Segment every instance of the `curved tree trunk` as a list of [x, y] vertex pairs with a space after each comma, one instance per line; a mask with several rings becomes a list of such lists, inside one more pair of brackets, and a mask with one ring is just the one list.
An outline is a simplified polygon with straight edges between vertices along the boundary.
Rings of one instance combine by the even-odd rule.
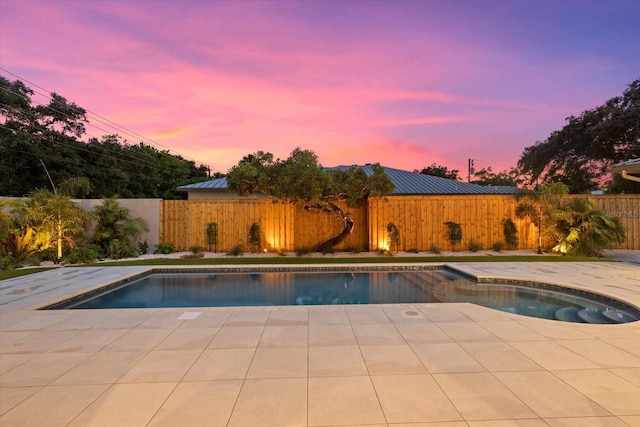
[[328, 205], [305, 207], [305, 209], [317, 209], [327, 213], [335, 213], [340, 218], [344, 225], [344, 229], [336, 236], [328, 240], [321, 243], [317, 246], [316, 251], [322, 252], [327, 251], [341, 243], [350, 236], [354, 228], [355, 224], [353, 220], [347, 216], [341, 208], [333, 203], [326, 204]]

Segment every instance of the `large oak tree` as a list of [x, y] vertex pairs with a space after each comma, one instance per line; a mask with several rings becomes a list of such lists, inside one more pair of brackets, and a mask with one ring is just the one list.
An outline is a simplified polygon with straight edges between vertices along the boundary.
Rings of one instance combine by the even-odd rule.
[[[640, 157], [640, 79], [630, 84], [621, 96], [610, 99], [605, 104], [583, 112], [579, 117], [571, 116], [566, 119], [567, 123], [561, 130], [553, 132], [545, 141], [539, 142], [525, 149], [518, 163], [519, 168], [528, 176], [531, 184], [541, 184], [557, 181], [563, 182], [568, 186], [571, 193], [583, 193], [607, 183], [607, 169], [613, 164], [634, 158]], [[640, 192], [640, 184], [620, 183], [617, 177], [609, 183], [611, 191]]]

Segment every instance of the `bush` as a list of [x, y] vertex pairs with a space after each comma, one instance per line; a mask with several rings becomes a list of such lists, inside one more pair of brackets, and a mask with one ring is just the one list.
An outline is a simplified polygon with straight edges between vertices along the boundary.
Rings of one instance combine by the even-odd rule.
[[207, 242], [209, 249], [210, 252], [213, 246], [214, 252], [218, 252], [217, 251], [218, 229], [216, 221], [211, 223], [207, 224], [206, 233], [207, 238]]
[[154, 254], [169, 254], [174, 252], [175, 248], [174, 249], [174, 244], [169, 242], [164, 242], [166, 243], [159, 243], [156, 247]]
[[108, 252], [108, 256], [112, 259], [118, 259], [136, 257], [138, 256], [138, 252], [133, 248], [123, 243], [119, 240], [113, 240], [109, 242]]
[[258, 223], [254, 222], [249, 229], [247, 239], [247, 243], [250, 245], [253, 252], [258, 252], [261, 247], [261, 232], [260, 227]]
[[311, 250], [308, 248], [300, 248], [296, 253], [297, 256], [303, 256], [307, 255], [311, 253]]
[[37, 255], [38, 259], [42, 262], [43, 261], [56, 261], [57, 259], [57, 253], [56, 249], [50, 248], [52, 249], [48, 249], [40, 251]]
[[519, 241], [517, 234], [518, 233], [517, 228], [513, 220], [509, 218], [505, 218], [502, 222], [503, 227], [503, 231], [506, 243], [508, 248], [514, 249], [518, 247]]
[[505, 244], [503, 243], [504, 242], [498, 241], [493, 244], [492, 249], [496, 252], [501, 252], [503, 249], [504, 251]]
[[482, 249], [482, 245], [472, 240], [469, 243], [469, 251], [473, 252], [477, 252]]
[[325, 255], [334, 253], [334, 247], [331, 245], [323, 245], [321, 249], [322, 253], [323, 254]]
[[435, 254], [440, 254], [441, 252], [441, 248], [439, 247], [434, 243], [430, 245], [430, 252], [431, 252]]
[[149, 246], [147, 240], [143, 241], [141, 241], [137, 242], [137, 244], [138, 252], [143, 255], [148, 253]]
[[204, 253], [200, 252], [194, 253], [196, 252], [189, 254], [185, 254], [179, 257], [182, 259], [195, 259], [202, 258], [204, 257]]
[[95, 262], [96, 260], [100, 258], [100, 248], [96, 245], [87, 245], [87, 246], [72, 248], [68, 254], [62, 259], [65, 264], [79, 264]]
[[12, 258], [8, 256], [6, 256], [0, 255], [0, 270], [8, 270], [16, 268], [18, 266], [17, 261]]
[[241, 244], [234, 246], [228, 253], [227, 251], [227, 255], [234, 256], [241, 256], [243, 253], [243, 248]]
[[420, 251], [416, 248], [410, 248], [409, 250], [408, 248], [406, 252], [418, 254], [419, 252]]
[[389, 242], [389, 250], [393, 250], [394, 245], [397, 252], [398, 248], [400, 241], [400, 232], [397, 226], [392, 222], [390, 222], [387, 226], [387, 230]]
[[445, 223], [448, 228], [448, 238], [453, 247], [454, 246], [459, 243], [462, 239], [463, 235], [462, 230], [462, 226], [458, 223], [451, 221]]
[[190, 249], [190, 251], [194, 254], [199, 254], [199, 253], [204, 251], [205, 249], [204, 247], [198, 246], [192, 246]]

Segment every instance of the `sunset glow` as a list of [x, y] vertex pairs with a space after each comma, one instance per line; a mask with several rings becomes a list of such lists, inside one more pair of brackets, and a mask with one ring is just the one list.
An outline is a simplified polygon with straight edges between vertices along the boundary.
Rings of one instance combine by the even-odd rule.
[[[514, 167], [524, 148], [560, 129], [569, 115], [576, 115], [622, 93], [627, 85], [640, 76], [640, 3], [636, 1], [415, 1], [131, 1], [1, 0], [0, 9], [0, 75], [12, 80], [21, 79], [38, 92], [54, 91], [91, 112], [87, 138], [116, 132], [133, 144], [141, 141], [211, 166], [212, 172], [225, 172], [245, 155], [262, 149], [284, 158], [296, 147], [314, 150], [324, 166], [379, 162], [386, 166], [412, 171], [435, 163], [466, 172], [467, 158], [475, 159], [476, 170], [490, 166], [496, 171]], [[105, 123], [94, 121], [96, 115], [109, 120]]]

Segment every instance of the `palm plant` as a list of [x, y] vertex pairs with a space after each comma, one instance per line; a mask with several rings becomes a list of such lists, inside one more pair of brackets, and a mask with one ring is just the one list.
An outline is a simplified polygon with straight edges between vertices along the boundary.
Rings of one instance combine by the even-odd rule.
[[529, 218], [535, 225], [538, 230], [538, 246], [537, 253], [542, 255], [542, 240], [548, 220], [553, 211], [559, 207], [563, 198], [568, 192], [568, 188], [564, 183], [554, 182], [545, 185], [536, 190], [532, 191], [524, 190], [516, 194], [516, 199], [519, 202], [515, 211], [516, 217], [521, 218]]
[[120, 244], [128, 247], [132, 247], [134, 242], [144, 231], [148, 231], [148, 226], [143, 218], [133, 218], [127, 208], [121, 207], [115, 198], [103, 199], [103, 203], [95, 207], [92, 211], [95, 220], [93, 238], [94, 243], [100, 246], [106, 255], [115, 244], [111, 242], [116, 240]]
[[[34, 230], [32, 239], [38, 250], [43, 250], [53, 246], [57, 246], [57, 261], [62, 258], [63, 247], [73, 248], [77, 237], [83, 230], [89, 219], [89, 214], [85, 211], [66, 194], [57, 192], [53, 193], [43, 188], [32, 193], [30, 198], [18, 201], [14, 204], [13, 213], [18, 229], [25, 231], [30, 228]], [[26, 232], [17, 234], [26, 235]]]
[[607, 215], [601, 211], [595, 210], [593, 204], [584, 198], [577, 198], [572, 200], [552, 214], [550, 232], [557, 243], [552, 250], [567, 254], [594, 256], [599, 256], [602, 249], [609, 247], [611, 243], [624, 241], [625, 233], [618, 219]]

